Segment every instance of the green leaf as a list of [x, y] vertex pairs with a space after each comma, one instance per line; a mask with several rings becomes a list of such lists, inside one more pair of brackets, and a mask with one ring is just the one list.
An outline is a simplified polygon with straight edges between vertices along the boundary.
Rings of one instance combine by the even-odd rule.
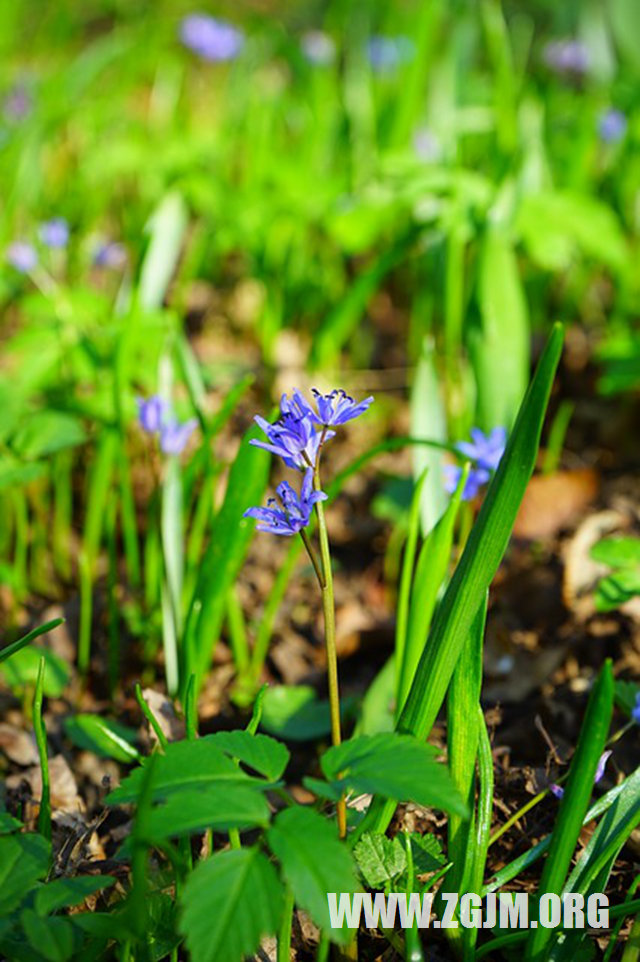
[[[415, 439], [430, 438], [436, 441], [444, 442], [447, 437], [446, 415], [440, 391], [440, 381], [436, 367], [435, 348], [430, 338], [425, 338], [420, 358], [415, 373], [410, 402], [411, 436]], [[420, 446], [415, 449], [413, 456], [413, 470], [416, 481], [427, 471], [421, 499], [421, 518], [423, 535], [427, 535], [445, 511], [447, 499], [443, 483], [443, 455], [440, 449]]]
[[216, 831], [227, 831], [232, 828], [245, 829], [268, 825], [270, 810], [264, 795], [250, 786], [226, 783], [222, 785], [209, 785], [200, 787], [196, 790], [188, 788], [169, 796], [166, 802], [157, 807], [149, 814], [145, 827], [145, 837], [149, 842], [158, 843], [169, 838], [194, 834], [210, 828]]
[[266, 735], [260, 734], [252, 734], [248, 731], [217, 732], [211, 738], [213, 743], [224, 752], [272, 781], [277, 781], [283, 775], [290, 757], [290, 752], [283, 744]]
[[19, 830], [22, 828], [22, 823], [7, 812], [0, 811], [0, 835], [10, 834]]
[[80, 904], [90, 895], [114, 884], [115, 878], [108, 876], [80, 876], [72, 878], [62, 877], [49, 882], [37, 891], [34, 903], [35, 912], [40, 916], [45, 916], [62, 908]]
[[437, 871], [445, 865], [447, 860], [444, 857], [441, 844], [435, 836], [430, 834], [422, 835], [415, 833], [411, 833], [409, 837], [411, 842], [414, 862], [414, 871], [415, 875], [422, 875], [431, 873]]
[[453, 785], [446, 767], [434, 761], [435, 749], [411, 736], [394, 733], [381, 733], [377, 735], [356, 737], [328, 750], [321, 759], [321, 766], [326, 778], [340, 783], [356, 792], [378, 794], [396, 801], [412, 801], [425, 806], [435, 807], [462, 815], [468, 814], [465, 806]]
[[266, 452], [249, 444], [249, 439], [258, 437], [258, 431], [252, 428], [243, 438], [239, 451], [230, 471], [227, 489], [222, 505], [214, 520], [209, 544], [199, 568], [195, 590], [191, 602], [185, 630], [185, 644], [187, 648], [187, 675], [193, 671], [201, 681], [208, 668], [212, 650], [219, 636], [224, 618], [227, 594], [243, 561], [247, 549], [254, 532], [254, 523], [242, 516], [248, 507], [260, 504], [267, 482], [269, 467], [269, 459]]
[[26, 485], [48, 473], [48, 466], [46, 462], [35, 462], [23, 463], [15, 458], [6, 456], [0, 459], [0, 490], [13, 486], [21, 486]]
[[14, 688], [19, 688], [29, 685], [35, 685], [38, 673], [38, 669], [41, 657], [45, 658], [44, 693], [49, 697], [59, 697], [70, 680], [70, 671], [66, 661], [48, 649], [35, 646], [21, 648], [0, 666], [0, 671], [4, 676], [8, 685]]
[[141, 755], [132, 743], [136, 736], [135, 731], [118, 722], [109, 720], [93, 714], [80, 714], [64, 719], [65, 732], [74, 744], [101, 757], [111, 758], [124, 763], [132, 763], [141, 759]]
[[21, 915], [21, 924], [31, 946], [38, 952], [40, 957], [48, 962], [67, 962], [80, 947], [82, 936], [75, 928], [73, 922], [65, 918], [43, 918], [31, 909], [25, 909]]
[[[300, 685], [294, 686], [280, 685], [267, 688], [262, 705], [263, 710], [260, 727], [273, 734], [290, 741], [308, 741], [322, 737], [330, 733], [331, 729], [329, 701], [318, 699], [315, 690], [310, 686]], [[342, 699], [341, 714], [343, 718], [349, 713], [354, 704], [352, 699]]]
[[628, 601], [640, 594], [640, 570], [623, 569], [604, 577], [598, 584], [595, 595], [595, 605], [598, 611], [607, 611], [619, 608]]
[[[156, 800], [186, 789], [194, 791], [209, 785], [219, 787], [229, 784], [254, 785], [258, 788], [265, 787], [268, 783], [250, 777], [216, 745], [214, 734], [196, 740], [170, 743], [164, 754], [154, 755], [155, 767], [153, 777], [152, 798]], [[108, 804], [120, 804], [135, 801], [141, 790], [147, 763], [132, 772], [106, 799]]]
[[616, 680], [614, 691], [615, 704], [619, 707], [630, 717], [632, 711], [635, 706], [637, 696], [640, 691], [640, 686], [632, 682]]
[[511, 427], [526, 390], [529, 373], [529, 342], [530, 338], [528, 312], [515, 253], [504, 228], [489, 225], [483, 241], [481, 257], [478, 295], [481, 318], [481, 328], [475, 331], [470, 343], [478, 390], [477, 410], [479, 424], [486, 432], [498, 426]]
[[179, 924], [192, 957], [200, 962], [242, 962], [243, 958], [255, 952], [262, 936], [275, 932], [279, 925], [282, 908], [282, 886], [274, 868], [256, 846], [219, 853], [200, 863], [188, 879], [181, 897], [182, 915]]
[[[559, 894], [563, 891], [566, 876], [593, 790], [593, 784], [597, 766], [604, 747], [611, 719], [613, 704], [613, 679], [610, 661], [606, 661], [591, 692], [577, 747], [571, 763], [568, 782], [560, 806], [538, 889], [538, 894], [549, 893]], [[533, 932], [528, 942], [526, 958], [532, 962], [538, 962], [543, 958], [552, 936], [552, 930], [541, 927]]]
[[40, 834], [13, 834], [0, 837], [0, 917], [9, 913], [19, 906], [36, 884], [37, 880], [44, 877], [48, 871], [50, 852], [50, 845]]
[[294, 895], [296, 903], [308, 912], [317, 925], [324, 929], [331, 940], [342, 943], [349, 941], [353, 936], [348, 928], [339, 929], [331, 928], [327, 897], [328, 892], [356, 892], [357, 886], [353, 864], [348, 848], [338, 840], [335, 826], [313, 810], [297, 806], [279, 812], [267, 834], [267, 843], [281, 863], [283, 873]]
[[34, 629], [26, 635], [0, 650], [0, 663], [11, 657], [18, 651], [23, 648], [36, 638], [45, 633], [57, 627], [66, 620], [63, 618], [56, 618]]
[[406, 853], [403, 845], [398, 837], [391, 839], [381, 833], [372, 833], [366, 832], [360, 839], [354, 848], [354, 855], [361, 873], [368, 887], [375, 890], [383, 887], [386, 882], [398, 877], [406, 869]]
[[141, 268], [138, 289], [139, 303], [146, 311], [161, 307], [178, 261], [185, 232], [188, 225], [188, 213], [182, 196], [175, 190], [165, 196], [151, 216], [146, 226], [146, 232], [150, 234], [150, 242]]
[[80, 419], [73, 415], [51, 410], [43, 410], [34, 414], [23, 423], [11, 439], [11, 446], [17, 455], [27, 460], [33, 460], [85, 443], [87, 436]]
[[[522, 406], [499, 467], [490, 485], [480, 512], [455, 571], [436, 613], [427, 644], [423, 653], [397, 727], [400, 732], [409, 732], [424, 739], [433, 725], [444, 699], [453, 671], [474, 619], [505, 552], [521, 501], [535, 465], [542, 426], [555, 373], [562, 347], [562, 327], [555, 325]], [[394, 806], [374, 800], [359, 829], [384, 831], [392, 817]]]
[[593, 545], [590, 551], [590, 555], [592, 559], [614, 568], [633, 568], [640, 565], [640, 539], [632, 538], [607, 538]]

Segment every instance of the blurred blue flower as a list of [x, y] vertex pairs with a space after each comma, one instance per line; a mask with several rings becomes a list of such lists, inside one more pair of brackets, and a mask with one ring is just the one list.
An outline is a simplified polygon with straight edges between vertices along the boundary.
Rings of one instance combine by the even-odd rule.
[[40, 239], [44, 245], [50, 248], [62, 248], [67, 245], [69, 238], [69, 227], [67, 221], [61, 217], [56, 217], [40, 225], [39, 232]]
[[126, 264], [127, 258], [127, 253], [125, 247], [117, 242], [109, 241], [100, 244], [95, 250], [93, 256], [93, 266], [111, 269], [117, 269], [121, 268]]
[[441, 158], [442, 152], [442, 148], [438, 138], [428, 127], [421, 127], [414, 132], [413, 139], [413, 148], [418, 158], [426, 162], [434, 162]]
[[139, 423], [143, 430], [149, 433], [154, 433], [160, 431], [169, 408], [168, 403], [158, 395], [153, 395], [148, 400], [137, 396], [136, 401], [138, 408], [138, 417]]
[[475, 462], [479, 467], [492, 471], [496, 470], [505, 450], [507, 436], [505, 427], [495, 427], [487, 437], [478, 427], [470, 430], [472, 442], [458, 442], [455, 447], [469, 459]]
[[588, 71], [590, 64], [589, 51], [585, 44], [580, 41], [569, 38], [559, 39], [548, 42], [544, 48], [543, 57], [547, 65], [551, 69], [560, 74], [574, 74], [579, 75], [584, 74]]
[[[277, 499], [269, 499], [266, 507], [251, 507], [244, 512], [244, 517], [251, 517], [258, 521], [257, 530], [283, 536], [292, 536], [308, 525], [313, 507], [317, 502], [326, 500], [327, 496], [323, 491], [313, 491], [313, 468], [307, 468], [303, 479], [299, 496], [288, 482], [284, 481], [276, 488]], [[277, 507], [278, 499], [282, 507]]]
[[13, 268], [21, 273], [28, 273], [36, 267], [38, 262], [38, 256], [36, 250], [30, 243], [18, 240], [10, 244], [6, 251], [6, 259]]
[[[612, 753], [610, 749], [602, 753], [599, 759], [594, 777], [594, 784], [599, 783], [604, 775], [607, 762]], [[557, 798], [562, 798], [564, 794], [564, 789], [560, 786], [556, 784], [551, 784], [549, 788], [552, 794]]]
[[180, 27], [180, 39], [185, 46], [204, 59], [211, 62], [229, 61], [235, 58], [240, 52], [244, 44], [244, 36], [242, 32], [227, 22], [213, 17], [205, 13], [193, 13], [183, 18]]
[[302, 35], [300, 43], [301, 49], [306, 59], [311, 63], [317, 66], [327, 66], [334, 62], [336, 55], [336, 46], [334, 40], [327, 34], [319, 30], [311, 30]]
[[5, 120], [9, 122], [18, 122], [24, 119], [31, 112], [33, 105], [33, 98], [28, 88], [23, 83], [18, 83], [6, 94], [3, 104], [3, 115]]
[[631, 717], [633, 721], [640, 725], [640, 690], [636, 695], [635, 703], [631, 712]]
[[[487, 437], [478, 427], [471, 430], [471, 442], [462, 441], [455, 445], [458, 450], [474, 463], [470, 470], [462, 496], [463, 500], [472, 500], [478, 493], [480, 487], [489, 481], [492, 472], [496, 470], [504, 453], [506, 442], [506, 430], [502, 426], [493, 429]], [[445, 490], [450, 494], [454, 492], [457, 487], [462, 469], [455, 465], [444, 465], [444, 482]]]
[[375, 35], [370, 38], [367, 44], [367, 57], [373, 70], [380, 73], [391, 72], [403, 64], [411, 61], [415, 55], [415, 47], [413, 42], [409, 37], [401, 35], [393, 36]]
[[191, 435], [197, 426], [197, 419], [191, 419], [185, 422], [181, 423], [174, 418], [170, 418], [161, 425], [160, 432], [160, 446], [163, 453], [169, 455], [177, 455], [181, 453], [186, 446]]
[[627, 120], [623, 112], [615, 108], [609, 108], [601, 113], [598, 123], [598, 130], [601, 140], [607, 143], [617, 143], [624, 137], [627, 126]]

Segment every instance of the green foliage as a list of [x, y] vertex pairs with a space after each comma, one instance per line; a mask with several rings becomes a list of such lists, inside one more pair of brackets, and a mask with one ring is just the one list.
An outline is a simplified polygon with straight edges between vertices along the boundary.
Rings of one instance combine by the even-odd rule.
[[615, 610], [640, 593], [640, 539], [632, 538], [609, 538], [599, 542], [592, 547], [590, 554], [593, 559], [614, 569], [613, 572], [601, 579], [598, 584], [595, 595], [596, 608], [600, 611]]
[[121, 762], [130, 764], [141, 759], [140, 754], [132, 743], [135, 739], [136, 735], [134, 731], [118, 722], [108, 720], [93, 714], [79, 714], [67, 717], [64, 721], [64, 727], [67, 735], [76, 746], [92, 752], [102, 757], [109, 757]]
[[70, 670], [65, 661], [51, 650], [35, 646], [29, 647], [22, 646], [1, 665], [0, 670], [9, 685], [13, 688], [18, 690], [28, 685], [35, 685], [38, 674], [40, 659], [44, 657], [46, 668], [44, 679], [44, 693], [50, 697], [60, 697], [70, 680]]
[[311, 810], [296, 806], [279, 813], [267, 833], [268, 844], [280, 862], [284, 876], [294, 894], [297, 904], [308, 911], [314, 921], [329, 933], [331, 939], [337, 942], [349, 942], [352, 933], [347, 929], [331, 929], [326, 892], [344, 892], [353, 893], [357, 888], [352, 860], [348, 849], [338, 840], [335, 828], [322, 817]]
[[218, 853], [200, 864], [190, 876], [181, 897], [182, 913], [179, 925], [193, 958], [206, 962], [238, 962], [242, 958], [255, 952], [262, 936], [275, 932], [280, 920], [282, 905], [282, 887], [274, 868], [258, 847]]
[[[309, 741], [328, 735], [331, 729], [329, 703], [327, 699], [318, 699], [315, 691], [311, 686], [299, 685], [294, 686], [278, 685], [267, 689], [264, 696], [261, 726], [265, 731], [284, 739], [292, 741]], [[353, 712], [354, 699], [344, 698], [341, 703], [342, 718], [346, 718]]]

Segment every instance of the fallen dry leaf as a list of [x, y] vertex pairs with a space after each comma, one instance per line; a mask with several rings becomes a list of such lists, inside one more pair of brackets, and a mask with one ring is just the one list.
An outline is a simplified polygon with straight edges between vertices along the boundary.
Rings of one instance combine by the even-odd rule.
[[0, 723], [0, 748], [10, 760], [19, 765], [28, 766], [38, 763], [38, 755], [37, 746], [33, 734], [17, 727], [6, 723]]
[[566, 471], [560, 471], [550, 475], [536, 475], [529, 481], [514, 527], [514, 536], [532, 540], [551, 537], [574, 522], [594, 499], [598, 493], [600, 481], [598, 473], [589, 467]]
[[[64, 756], [58, 755], [49, 759], [49, 767], [51, 794], [51, 806], [54, 816], [57, 811], [66, 812], [83, 812], [85, 808], [84, 803], [78, 792], [74, 776]], [[7, 787], [17, 789], [23, 781], [27, 781], [34, 799], [40, 800], [42, 793], [41, 767], [37, 765], [20, 774], [10, 776], [7, 780]]]
[[[145, 701], [164, 735], [168, 741], [177, 741], [182, 740], [186, 737], [185, 721], [177, 716], [173, 704], [166, 695], [147, 687], [142, 693]], [[149, 733], [154, 742], [158, 741], [156, 734], [151, 725], [149, 725]]]

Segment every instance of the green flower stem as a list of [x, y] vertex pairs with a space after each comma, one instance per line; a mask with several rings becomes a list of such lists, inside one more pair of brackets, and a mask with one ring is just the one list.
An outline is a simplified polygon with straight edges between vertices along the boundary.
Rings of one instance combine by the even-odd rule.
[[33, 712], [32, 717], [40, 764], [42, 785], [40, 807], [38, 819], [38, 828], [41, 834], [49, 841], [51, 840], [51, 821], [50, 782], [48, 760], [46, 731], [42, 716], [44, 676], [45, 668], [45, 657], [41, 656], [39, 663], [33, 706]]
[[[319, 500], [315, 506], [318, 523], [322, 569], [322, 597], [325, 631], [329, 693], [331, 728], [332, 744], [337, 747], [341, 742], [341, 731], [335, 626], [335, 607], [333, 581], [329, 543], [323, 503]], [[346, 801], [342, 797], [337, 804], [337, 814], [340, 839], [346, 837]], [[314, 485], [316, 490], [322, 490], [317, 463], [314, 469]]]
[[292, 920], [294, 905], [294, 896], [291, 890], [287, 890], [286, 894], [281, 926], [278, 934], [277, 949], [277, 962], [290, 962], [291, 952]]

